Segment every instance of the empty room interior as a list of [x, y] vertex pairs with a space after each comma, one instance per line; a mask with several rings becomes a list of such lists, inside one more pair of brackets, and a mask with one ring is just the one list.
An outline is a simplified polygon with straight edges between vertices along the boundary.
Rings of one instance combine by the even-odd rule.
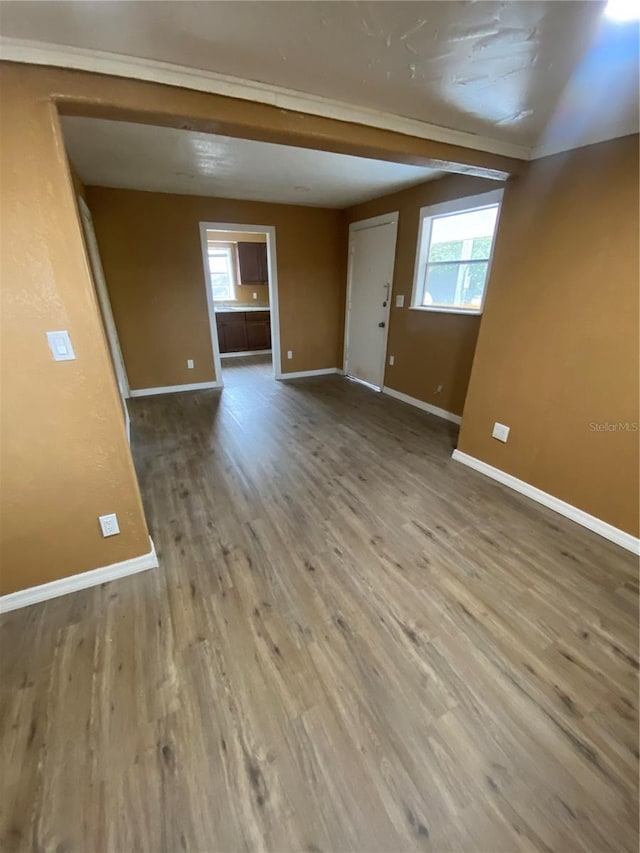
[[634, 853], [638, 848], [638, 685], [640, 513], [639, 12], [628, 0], [485, 2], [136, 2], [9, 2], [0, 2], [1, 511], [0, 544], [0, 850], [92, 853], [426, 851]]

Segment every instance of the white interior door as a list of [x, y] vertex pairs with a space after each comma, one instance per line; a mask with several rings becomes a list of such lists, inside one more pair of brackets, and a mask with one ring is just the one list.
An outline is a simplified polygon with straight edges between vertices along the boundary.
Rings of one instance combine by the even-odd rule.
[[398, 215], [395, 213], [350, 225], [347, 308], [345, 346], [345, 374], [379, 388], [383, 386], [391, 295], [393, 276]]
[[90, 210], [83, 198], [78, 199], [86, 246], [89, 257], [93, 280], [107, 337], [113, 365], [122, 402], [123, 413], [128, 437], [130, 437], [130, 420], [126, 400], [130, 395], [128, 380], [110, 302], [100, 255]]

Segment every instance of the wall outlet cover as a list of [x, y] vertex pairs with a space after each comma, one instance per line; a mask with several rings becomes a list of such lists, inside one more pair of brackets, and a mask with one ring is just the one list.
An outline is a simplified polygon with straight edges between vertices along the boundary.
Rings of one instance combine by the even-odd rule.
[[289, 359], [289, 360], [293, 358], [293, 352], [292, 350], [288, 350], [287, 353], [287, 359]]
[[112, 536], [120, 533], [117, 517], [115, 513], [110, 514], [98, 517], [103, 536], [106, 537]]
[[397, 295], [395, 299], [395, 307], [398, 308], [403, 308], [404, 306], [404, 295]]
[[494, 425], [492, 433], [492, 437], [502, 442], [506, 443], [508, 439], [510, 431], [510, 427], [496, 422]]
[[53, 356], [54, 360], [58, 361], [75, 360], [75, 355], [68, 331], [64, 330], [58, 331], [49, 331], [46, 333], [49, 346]]
[[188, 369], [193, 369], [194, 367], [194, 360], [192, 359], [188, 359], [187, 361], [187, 365]]
[[390, 355], [389, 358], [389, 365], [392, 366], [394, 365], [395, 359], [394, 355]]

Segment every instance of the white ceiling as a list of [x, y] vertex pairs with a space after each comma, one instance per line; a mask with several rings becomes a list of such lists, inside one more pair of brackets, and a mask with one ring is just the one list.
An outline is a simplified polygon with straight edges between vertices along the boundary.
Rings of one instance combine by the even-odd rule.
[[638, 130], [638, 24], [618, 24], [603, 18], [603, 0], [524, 0], [520, 2], [308, 2], [107, 2], [2, 2], [0, 23], [3, 37], [27, 39], [160, 61], [283, 87], [476, 135], [479, 139], [530, 147], [561, 149]]
[[162, 127], [77, 117], [61, 117], [63, 131], [69, 156], [85, 184], [163, 192], [189, 194], [338, 208], [343, 208], [400, 189], [438, 177], [443, 173], [426, 168], [314, 150]]

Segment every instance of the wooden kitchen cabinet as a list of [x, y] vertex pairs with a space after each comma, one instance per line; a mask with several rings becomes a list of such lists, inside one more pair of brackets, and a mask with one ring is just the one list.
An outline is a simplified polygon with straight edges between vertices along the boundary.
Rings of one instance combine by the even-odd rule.
[[220, 352], [223, 353], [265, 350], [271, 348], [270, 311], [253, 311], [249, 312], [237, 311], [221, 311], [216, 313], [216, 322]]
[[240, 284], [247, 284], [268, 283], [267, 250], [266, 243], [238, 242], [237, 246], [240, 275]]
[[244, 313], [226, 312], [216, 313], [216, 322], [217, 326], [220, 351], [221, 353], [232, 352], [241, 352], [248, 350], [247, 339], [247, 333], [245, 317]]
[[270, 348], [271, 344], [270, 319], [270, 314], [267, 310], [263, 312], [247, 312], [246, 317], [246, 321], [248, 350], [258, 350]]

